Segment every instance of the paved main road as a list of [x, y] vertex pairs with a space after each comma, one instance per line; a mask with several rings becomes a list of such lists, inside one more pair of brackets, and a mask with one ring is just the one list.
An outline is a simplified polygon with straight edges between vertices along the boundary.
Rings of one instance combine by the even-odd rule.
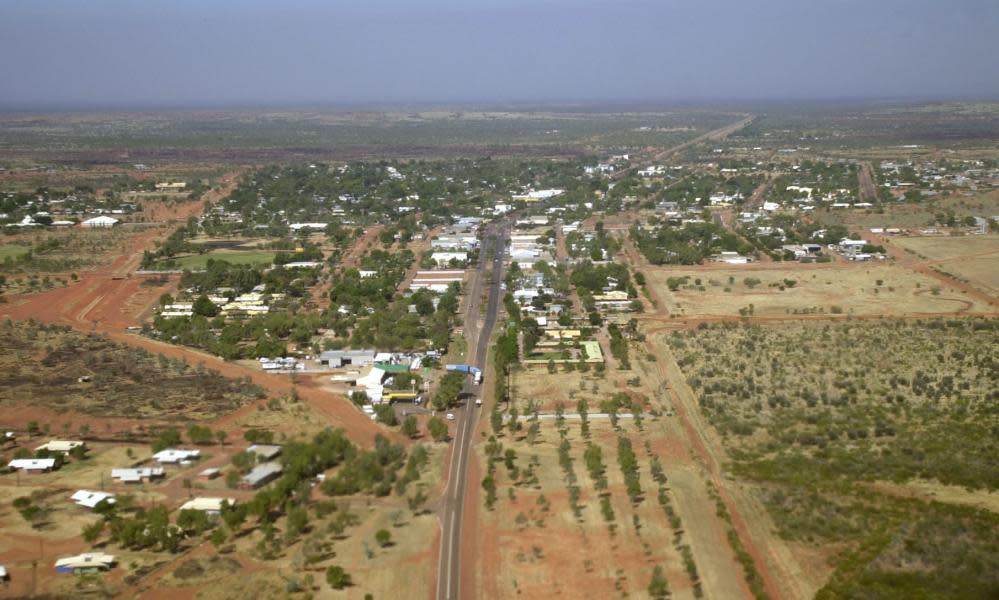
[[[480, 410], [471, 398], [481, 393], [468, 379], [462, 395], [467, 398], [465, 408], [455, 411], [458, 421], [448, 471], [448, 485], [441, 506], [442, 531], [437, 586], [437, 598], [443, 600], [457, 599], [460, 594], [461, 531], [467, 478], [466, 466]], [[469, 363], [484, 370], [490, 336], [495, 325], [502, 297], [504, 255], [509, 232], [509, 221], [501, 221], [487, 226], [477, 275], [467, 296], [464, 335], [469, 341]], [[480, 328], [479, 324], [483, 282], [490, 266], [492, 272], [487, 303]], [[492, 261], [488, 260], [490, 249], [493, 254]], [[482, 386], [492, 384], [484, 380]]]

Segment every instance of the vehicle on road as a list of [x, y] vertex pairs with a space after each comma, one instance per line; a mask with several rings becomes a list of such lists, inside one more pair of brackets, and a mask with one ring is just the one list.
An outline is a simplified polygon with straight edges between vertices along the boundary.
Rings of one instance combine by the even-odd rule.
[[482, 404], [482, 399], [480, 398], [476, 398], [475, 403], [476, 406], [481, 406]]
[[447, 420], [455, 420], [455, 416], [454, 413], [447, 413], [446, 416]]

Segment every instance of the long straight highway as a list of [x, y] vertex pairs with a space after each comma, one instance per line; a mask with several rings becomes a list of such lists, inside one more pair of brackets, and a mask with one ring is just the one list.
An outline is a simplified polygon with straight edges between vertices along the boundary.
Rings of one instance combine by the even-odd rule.
[[[467, 399], [463, 409], [455, 411], [458, 419], [448, 468], [447, 489], [441, 505], [440, 515], [442, 530], [437, 583], [437, 598], [441, 600], [457, 599], [460, 595], [461, 559], [461, 531], [463, 524], [463, 513], [467, 482], [467, 463], [480, 410], [471, 397], [481, 395], [483, 387], [492, 383], [484, 380], [482, 385], [474, 386], [469, 378], [466, 382], [463, 397]], [[504, 256], [507, 241], [509, 237], [509, 221], [499, 221], [488, 226], [485, 233], [476, 277], [467, 295], [464, 334], [469, 343], [469, 363], [485, 371], [488, 344], [501, 306]], [[491, 269], [491, 279], [488, 289], [488, 297], [484, 315], [479, 314], [484, 279]]]

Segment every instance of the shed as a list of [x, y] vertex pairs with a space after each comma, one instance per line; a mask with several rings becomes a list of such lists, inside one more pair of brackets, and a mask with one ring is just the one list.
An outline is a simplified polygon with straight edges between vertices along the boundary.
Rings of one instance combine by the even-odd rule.
[[198, 474], [198, 478], [202, 480], [211, 480], [217, 478], [221, 472], [219, 468], [207, 468], [202, 471]]

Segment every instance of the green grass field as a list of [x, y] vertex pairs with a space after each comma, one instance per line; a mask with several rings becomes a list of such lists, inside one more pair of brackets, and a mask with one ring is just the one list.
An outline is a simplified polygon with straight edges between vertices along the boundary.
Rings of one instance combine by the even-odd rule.
[[0, 245], [0, 261], [10, 258], [13, 259], [27, 253], [29, 249], [25, 246], [13, 245]]
[[197, 270], [202, 270], [206, 268], [208, 260], [224, 261], [233, 264], [241, 264], [268, 265], [272, 263], [275, 256], [274, 252], [259, 251], [251, 252], [218, 251], [200, 255], [187, 256], [157, 262], [156, 268], [162, 270], [182, 269]]

